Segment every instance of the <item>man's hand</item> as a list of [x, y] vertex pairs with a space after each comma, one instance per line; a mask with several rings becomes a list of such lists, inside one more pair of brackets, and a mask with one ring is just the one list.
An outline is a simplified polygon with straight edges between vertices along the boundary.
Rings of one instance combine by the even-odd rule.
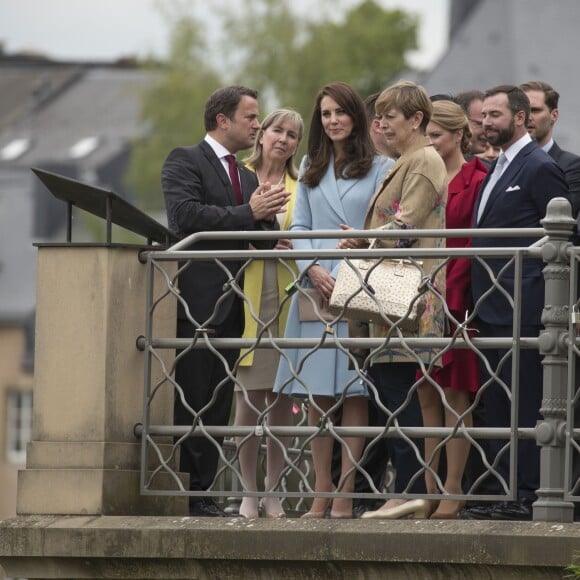
[[272, 186], [267, 182], [258, 187], [252, 194], [249, 201], [253, 216], [255, 221], [265, 220], [268, 221], [273, 221], [277, 213], [281, 213], [285, 210], [285, 206], [289, 199], [291, 194], [284, 189], [285, 185]]

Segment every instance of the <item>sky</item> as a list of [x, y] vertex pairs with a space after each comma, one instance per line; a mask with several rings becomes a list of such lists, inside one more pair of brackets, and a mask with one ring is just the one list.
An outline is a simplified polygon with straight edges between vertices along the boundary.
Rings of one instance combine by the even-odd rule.
[[[125, 56], [146, 56], [151, 54], [162, 57], [167, 53], [169, 28], [158, 5], [171, 4], [173, 0], [94, 0], [90, 2], [83, 0], [0, 0], [0, 40], [6, 53], [25, 51], [39, 52], [54, 59], [73, 60], [113, 60]], [[417, 68], [430, 69], [445, 52], [447, 41], [449, 0], [375, 0], [385, 8], [401, 8], [420, 15], [419, 50], [409, 54], [410, 63]], [[317, 0], [289, 0], [300, 13], [311, 11]], [[197, 2], [199, 20], [206, 21], [203, 6], [208, 0]], [[335, 6], [349, 6], [356, 4], [358, 0], [336, 0]], [[224, 0], [229, 7], [235, 5], [237, 0]], [[211, 21], [207, 27], [211, 32]]]

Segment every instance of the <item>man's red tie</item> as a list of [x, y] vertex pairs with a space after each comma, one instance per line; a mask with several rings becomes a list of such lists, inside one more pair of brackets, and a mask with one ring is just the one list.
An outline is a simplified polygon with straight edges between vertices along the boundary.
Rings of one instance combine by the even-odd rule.
[[236, 161], [236, 157], [230, 154], [225, 156], [226, 161], [227, 160], [229, 168], [229, 174], [234, 192], [236, 196], [236, 200], [239, 205], [243, 204], [243, 198], [242, 193]]

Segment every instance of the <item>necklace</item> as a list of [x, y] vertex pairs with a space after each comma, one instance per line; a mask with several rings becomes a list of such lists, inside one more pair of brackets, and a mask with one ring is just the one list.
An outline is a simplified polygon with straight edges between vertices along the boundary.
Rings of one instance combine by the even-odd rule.
[[[286, 172], [285, 169], [282, 173], [280, 180], [274, 185], [279, 185], [283, 183], [285, 179]], [[256, 173], [258, 180], [259, 185], [260, 185], [264, 182], [260, 175], [259, 171], [256, 171]]]

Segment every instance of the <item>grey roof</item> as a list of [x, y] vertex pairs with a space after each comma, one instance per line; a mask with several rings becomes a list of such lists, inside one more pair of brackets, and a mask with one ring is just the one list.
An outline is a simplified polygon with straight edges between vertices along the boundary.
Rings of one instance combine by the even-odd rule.
[[580, 154], [580, 111], [575, 102], [579, 93], [580, 78], [578, 74], [577, 56], [580, 52], [580, 35], [577, 30], [580, 19], [580, 2], [576, 0], [559, 0], [548, 4], [543, 0], [480, 0], [453, 35], [448, 51], [434, 69], [421, 80], [430, 94], [453, 92], [477, 88], [484, 90], [503, 83], [518, 84], [531, 80], [542, 80], [551, 84], [560, 94], [560, 118], [554, 129], [554, 136], [562, 148]]
[[74, 80], [82, 69], [77, 65], [52, 63], [44, 61], [33, 61], [25, 59], [18, 61], [9, 58], [0, 60], [0, 129], [5, 129], [20, 122], [26, 123], [32, 111], [39, 108], [49, 99], [54, 97]]
[[14, 138], [20, 136], [33, 136], [33, 146], [28, 152], [17, 159], [13, 164], [28, 167], [41, 163], [70, 160], [70, 148], [80, 140], [89, 137], [97, 137], [100, 143], [95, 152], [79, 160], [78, 164], [86, 171], [96, 168], [123, 149], [131, 139], [139, 135], [140, 99], [144, 90], [152, 85], [153, 77], [151, 72], [136, 70], [95, 68], [86, 70], [82, 76], [56, 99], [27, 117], [0, 132], [0, 148]]

